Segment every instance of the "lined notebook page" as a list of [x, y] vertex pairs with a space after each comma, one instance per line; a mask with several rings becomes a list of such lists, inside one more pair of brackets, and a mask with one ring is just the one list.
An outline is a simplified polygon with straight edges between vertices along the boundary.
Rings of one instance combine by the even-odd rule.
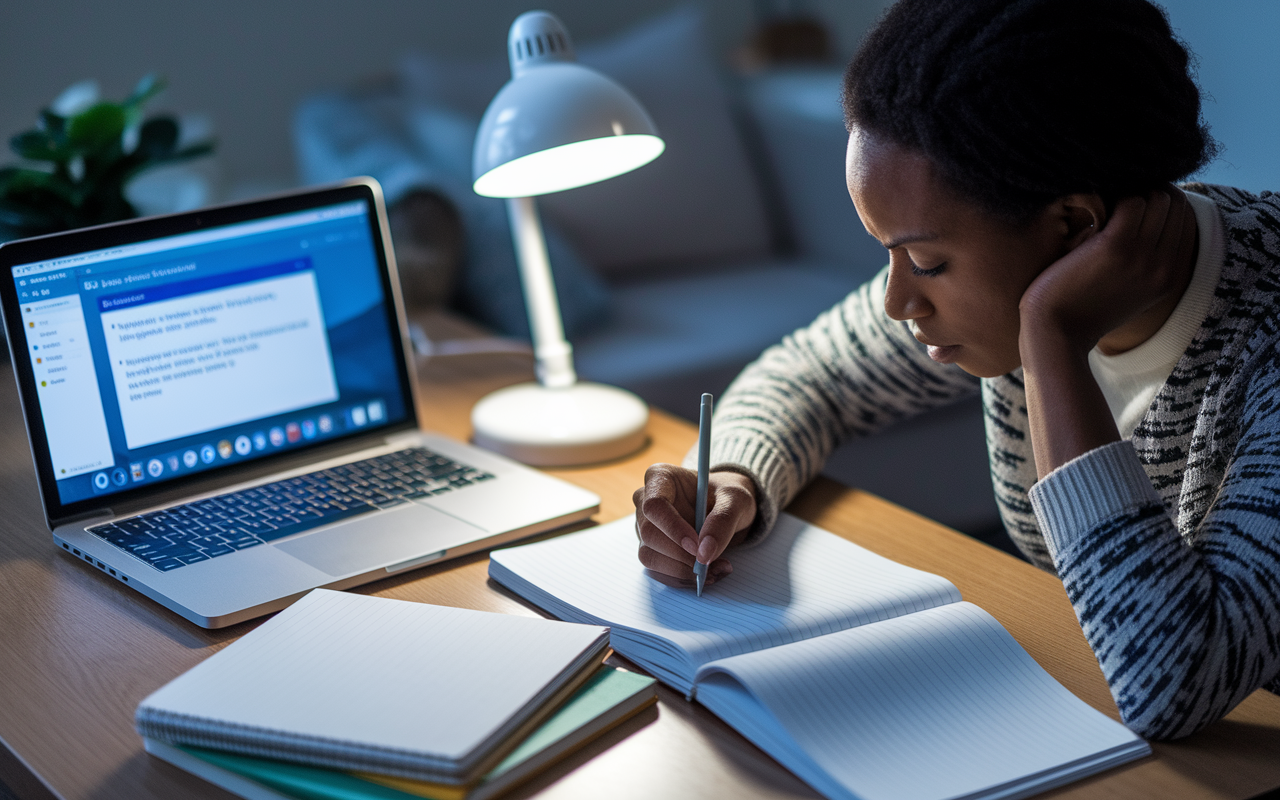
[[[138, 708], [140, 733], [162, 739], [171, 738], [142, 728], [149, 715], [180, 715], [225, 726], [238, 726], [330, 741], [336, 750], [345, 745], [412, 753], [455, 762], [468, 754], [577, 661], [604, 633], [601, 628], [321, 590], [315, 590], [281, 613], [149, 696]], [[217, 741], [185, 741], [178, 742], [217, 747]]]
[[[667, 586], [650, 576], [638, 561], [634, 517], [627, 517], [586, 531], [491, 553], [490, 576], [561, 618], [614, 625], [611, 644], [619, 652], [655, 669], [659, 677], [686, 691], [698, 665], [719, 658], [808, 638], [961, 600], [958, 590], [946, 579], [901, 565], [790, 515], [782, 514], [770, 536], [760, 545], [732, 553], [733, 575], [709, 587], [699, 599], [693, 588]], [[658, 652], [644, 652], [645, 643], [627, 631], [642, 632], [655, 650], [652, 639], [668, 640], [681, 651], [664, 658]]]
[[1044, 789], [1150, 752], [1146, 743], [1122, 726], [1079, 700], [1043, 670], [989, 614], [969, 603], [957, 603], [869, 626], [708, 664], [698, 675], [698, 700], [829, 798], [856, 797], [866, 800], [928, 800], [986, 794], [999, 787]]

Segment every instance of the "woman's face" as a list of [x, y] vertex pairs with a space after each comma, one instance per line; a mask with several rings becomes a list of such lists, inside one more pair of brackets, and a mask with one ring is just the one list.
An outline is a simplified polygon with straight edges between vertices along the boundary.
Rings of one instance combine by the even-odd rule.
[[890, 318], [909, 322], [914, 336], [928, 347], [929, 356], [939, 362], [954, 363], [973, 375], [989, 378], [1005, 374], [1019, 367], [1019, 301], [1036, 276], [1066, 252], [1065, 227], [1048, 212], [1027, 224], [1015, 226], [958, 197], [943, 182], [926, 156], [855, 128], [849, 138], [846, 165], [847, 187], [865, 228], [890, 251], [890, 268], [885, 307]]

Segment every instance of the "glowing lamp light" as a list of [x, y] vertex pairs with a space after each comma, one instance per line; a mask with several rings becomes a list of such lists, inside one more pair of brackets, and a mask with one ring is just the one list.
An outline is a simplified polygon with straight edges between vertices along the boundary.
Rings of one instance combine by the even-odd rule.
[[474, 190], [480, 195], [501, 198], [533, 196], [571, 189], [602, 181], [631, 171], [650, 162], [663, 152], [666, 144], [657, 136], [645, 134], [628, 134], [586, 140], [558, 146], [511, 160], [490, 170], [475, 181]]

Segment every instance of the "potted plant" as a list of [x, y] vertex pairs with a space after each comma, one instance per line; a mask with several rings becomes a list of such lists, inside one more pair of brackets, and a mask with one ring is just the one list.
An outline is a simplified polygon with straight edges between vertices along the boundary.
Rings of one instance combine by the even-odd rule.
[[142, 119], [143, 106], [164, 88], [163, 80], [149, 75], [120, 103], [98, 101], [96, 85], [88, 81], [71, 87], [41, 113], [38, 127], [13, 136], [9, 146], [28, 164], [0, 167], [0, 241], [44, 234], [136, 217], [138, 212], [125, 196], [125, 187], [135, 176], [154, 166], [195, 158], [212, 152], [213, 142], [205, 141], [180, 148], [178, 123], [172, 116], [158, 115]]

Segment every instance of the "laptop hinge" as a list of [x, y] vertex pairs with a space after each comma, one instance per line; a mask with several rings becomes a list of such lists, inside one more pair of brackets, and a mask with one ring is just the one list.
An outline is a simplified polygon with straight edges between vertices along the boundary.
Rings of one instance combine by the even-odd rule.
[[98, 508], [91, 511], [55, 520], [49, 520], [52, 531], [70, 525], [86, 528], [93, 524], [109, 520], [120, 516], [110, 507], [105, 508]]

